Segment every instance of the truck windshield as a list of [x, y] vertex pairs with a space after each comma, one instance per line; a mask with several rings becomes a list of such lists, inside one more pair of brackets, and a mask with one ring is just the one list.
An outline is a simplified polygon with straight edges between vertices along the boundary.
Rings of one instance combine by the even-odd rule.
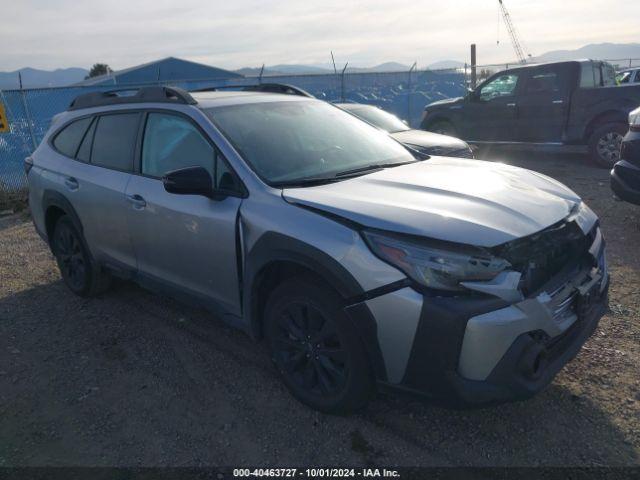
[[249, 165], [267, 184], [280, 186], [312, 179], [329, 179], [339, 177], [342, 173], [363, 170], [374, 165], [379, 169], [416, 160], [406, 149], [386, 134], [336, 107], [320, 101], [310, 100], [289, 101], [264, 102], [215, 107], [203, 110]]

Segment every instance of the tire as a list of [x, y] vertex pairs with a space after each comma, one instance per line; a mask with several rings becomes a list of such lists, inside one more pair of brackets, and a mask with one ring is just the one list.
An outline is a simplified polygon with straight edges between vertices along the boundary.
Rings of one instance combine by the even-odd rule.
[[436, 133], [450, 136], [457, 137], [457, 131], [455, 127], [451, 122], [444, 120], [437, 120], [432, 124], [427, 127], [427, 130]]
[[628, 126], [623, 123], [612, 122], [603, 124], [595, 129], [589, 139], [588, 147], [591, 158], [598, 166], [605, 168], [612, 168], [615, 163], [620, 159], [620, 151], [622, 139], [628, 130]]
[[52, 240], [52, 250], [64, 281], [68, 288], [77, 295], [84, 297], [94, 296], [107, 290], [110, 286], [111, 276], [100, 268], [92, 259], [82, 235], [72, 220], [68, 216], [62, 215], [55, 224]]
[[285, 281], [272, 292], [266, 304], [264, 320], [265, 333], [272, 359], [285, 385], [298, 400], [314, 409], [327, 413], [342, 414], [359, 410], [367, 404], [373, 394], [375, 382], [373, 372], [363, 344], [350, 320], [344, 312], [341, 298], [332, 290], [311, 278], [302, 276]]

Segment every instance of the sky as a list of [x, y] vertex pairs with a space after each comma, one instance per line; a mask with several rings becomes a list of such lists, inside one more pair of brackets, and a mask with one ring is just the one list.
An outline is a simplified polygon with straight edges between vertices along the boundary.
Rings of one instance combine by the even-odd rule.
[[[497, 0], [391, 0], [387, 1], [311, 0], [43, 0], [0, 0], [0, 71], [9, 71], [24, 67], [47, 69], [70, 67], [88, 67], [97, 62], [106, 63], [116, 70], [164, 57], [173, 56], [230, 69], [282, 63], [328, 65], [332, 49], [339, 65], [348, 61], [351, 66], [370, 66], [389, 61], [425, 66], [439, 60], [469, 61], [469, 44], [477, 43], [479, 64], [512, 60], [514, 55], [506, 29], [500, 17]], [[526, 48], [534, 56], [550, 50], [577, 48], [586, 44], [606, 42], [621, 43], [639, 42], [640, 0], [504, 0]]]

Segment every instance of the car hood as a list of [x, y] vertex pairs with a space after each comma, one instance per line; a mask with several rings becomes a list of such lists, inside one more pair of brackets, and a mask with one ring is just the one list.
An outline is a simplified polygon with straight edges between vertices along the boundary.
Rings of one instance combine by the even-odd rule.
[[339, 216], [367, 227], [484, 247], [491, 247], [538, 232], [570, 215], [580, 202], [580, 198], [572, 191], [557, 181], [533, 171], [496, 163], [439, 157], [433, 157], [429, 160], [386, 169], [344, 181], [313, 187], [284, 189], [283, 196], [288, 202], [309, 207]]
[[452, 98], [449, 98], [433, 102], [429, 104], [424, 108], [428, 109], [434, 107], [446, 106], [457, 103], [463, 100], [465, 98], [463, 97], [456, 97]]
[[396, 132], [391, 134], [392, 137], [401, 143], [425, 148], [440, 147], [444, 150], [463, 149], [468, 147], [467, 143], [457, 138], [445, 135], [419, 130], [405, 130], [407, 131]]

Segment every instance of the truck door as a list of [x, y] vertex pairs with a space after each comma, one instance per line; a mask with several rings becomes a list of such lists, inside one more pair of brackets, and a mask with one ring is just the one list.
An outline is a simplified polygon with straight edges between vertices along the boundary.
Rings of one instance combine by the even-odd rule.
[[515, 134], [515, 126], [517, 98], [522, 71], [504, 71], [490, 78], [468, 96], [464, 106], [463, 115], [463, 139], [471, 141], [513, 141]]
[[530, 68], [524, 79], [517, 107], [516, 136], [518, 140], [523, 142], [552, 143], [561, 141], [569, 109], [569, 91], [571, 75], [571, 70], [564, 65], [550, 65], [537, 68]]

